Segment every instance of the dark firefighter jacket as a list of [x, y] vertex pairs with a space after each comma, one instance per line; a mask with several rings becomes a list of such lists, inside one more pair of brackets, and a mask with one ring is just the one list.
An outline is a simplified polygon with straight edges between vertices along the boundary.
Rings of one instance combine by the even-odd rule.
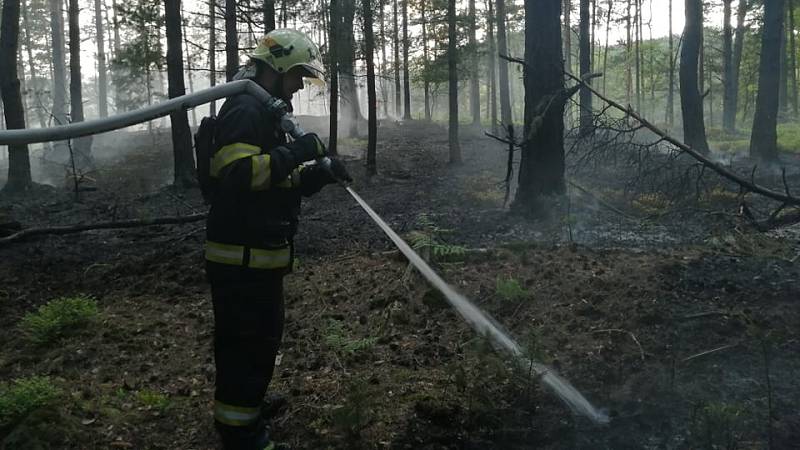
[[226, 278], [226, 273], [241, 273], [236, 268], [290, 270], [292, 262], [292, 241], [297, 228], [301, 196], [309, 196], [319, 191], [329, 180], [328, 174], [316, 166], [301, 166], [292, 153], [293, 144], [287, 143], [286, 136], [280, 129], [277, 121], [261, 102], [249, 94], [241, 94], [227, 99], [219, 113], [215, 134], [215, 152], [211, 162], [210, 175], [217, 180], [217, 187], [207, 221], [207, 237], [205, 254], [208, 274], [211, 280]]

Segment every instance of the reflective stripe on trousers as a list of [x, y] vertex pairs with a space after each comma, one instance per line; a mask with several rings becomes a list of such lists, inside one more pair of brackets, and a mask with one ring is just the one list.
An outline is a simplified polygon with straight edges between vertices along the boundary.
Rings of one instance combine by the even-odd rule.
[[228, 244], [223, 244], [211, 241], [206, 241], [205, 256], [206, 260], [222, 264], [244, 266], [256, 269], [274, 269], [285, 268], [289, 266], [291, 261], [291, 250], [287, 241], [284, 247], [273, 249], [265, 249], [249, 248], [249, 258], [245, 262], [245, 247], [240, 245]]

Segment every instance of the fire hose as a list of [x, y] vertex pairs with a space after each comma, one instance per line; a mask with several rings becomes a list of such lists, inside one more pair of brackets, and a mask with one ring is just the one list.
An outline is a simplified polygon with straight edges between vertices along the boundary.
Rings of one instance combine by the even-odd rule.
[[[477, 334], [488, 337], [494, 345], [507, 352], [525, 369], [530, 370], [539, 377], [540, 381], [547, 387], [575, 413], [583, 416], [598, 424], [609, 423], [609, 417], [605, 412], [596, 408], [566, 380], [546, 365], [526, 358], [522, 349], [506, 331], [486, 313], [448, 284], [350, 187], [339, 180], [339, 185], [345, 189], [378, 227], [383, 231], [417, 270], [436, 288]], [[219, 99], [247, 92], [257, 97], [274, 113], [284, 131], [296, 139], [307, 134], [282, 100], [273, 97], [257, 84], [249, 80], [239, 80], [172, 99], [144, 108], [112, 117], [42, 129], [23, 129], [0, 131], [0, 145], [23, 144], [63, 140], [111, 131], [165, 116], [174, 111], [184, 110]], [[330, 171], [330, 158], [322, 157], [316, 162]]]

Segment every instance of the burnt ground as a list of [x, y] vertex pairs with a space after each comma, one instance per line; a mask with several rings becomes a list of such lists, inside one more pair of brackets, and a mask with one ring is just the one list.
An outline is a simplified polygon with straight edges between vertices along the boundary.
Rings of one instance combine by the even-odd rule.
[[[477, 135], [462, 135], [465, 165], [448, 167], [446, 133], [432, 125], [382, 124], [377, 177], [368, 180], [361, 165], [363, 141], [347, 141], [344, 150], [356, 179], [355, 188], [399, 233], [422, 245], [442, 277], [488, 312], [536, 358], [552, 366], [613, 418], [608, 426], [597, 426], [573, 414], [529, 373], [488, 347], [406, 263], [344, 190], [331, 186], [304, 204], [296, 271], [287, 278], [287, 319], [283, 348], [271, 388], [288, 396], [288, 404], [271, 419], [275, 437], [295, 448], [500, 448], [593, 449], [796, 448], [800, 438], [800, 340], [800, 280], [798, 228], [760, 234], [736, 221], [736, 209], [723, 194], [705, 204], [703, 214], [653, 214], [654, 204], [616, 202], [626, 218], [576, 190], [545, 220], [536, 221], [509, 214], [503, 206], [504, 148]], [[214, 370], [211, 350], [213, 320], [202, 261], [203, 224], [195, 223], [33, 238], [0, 249], [0, 381], [35, 375], [46, 376], [63, 391], [53, 407], [33, 413], [12, 429], [0, 430], [5, 448], [111, 448], [218, 449], [211, 418]], [[92, 174], [95, 191], [81, 193], [80, 203], [64, 188], [41, 187], [26, 196], [0, 199], [0, 208], [27, 226], [76, 223], [186, 214], [205, 210], [197, 192], [178, 192], [162, 187], [170, 178], [171, 154], [163, 136], [155, 146], [141, 135], [117, 135], [98, 143], [99, 170]], [[100, 319], [47, 346], [33, 344], [19, 328], [21, 318], [49, 300], [83, 293], [97, 298]], [[613, 201], [614, 189], [603, 190], [587, 179], [581, 184]], [[125, 157], [104, 155], [117, 147], [129, 150]]]

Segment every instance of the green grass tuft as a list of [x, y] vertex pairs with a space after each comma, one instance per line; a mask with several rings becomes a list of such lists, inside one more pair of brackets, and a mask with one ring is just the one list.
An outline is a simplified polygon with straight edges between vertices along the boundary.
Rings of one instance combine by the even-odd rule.
[[170, 407], [170, 400], [168, 396], [162, 393], [148, 389], [143, 389], [136, 392], [136, 397], [139, 403], [146, 408], [164, 411]]
[[23, 330], [34, 343], [41, 344], [50, 342], [67, 334], [74, 329], [84, 327], [95, 319], [98, 313], [97, 301], [89, 296], [78, 295], [80, 296], [55, 299], [42, 306], [35, 312], [26, 314], [20, 325]]
[[50, 378], [34, 376], [32, 377], [15, 379], [10, 383], [0, 383], [0, 428], [9, 427], [19, 422], [36, 410], [53, 404], [61, 393], [60, 389], [51, 383]]
[[519, 281], [511, 277], [504, 279], [498, 275], [496, 285], [496, 292], [498, 296], [505, 300], [517, 300], [529, 295], [529, 292], [520, 285]]

